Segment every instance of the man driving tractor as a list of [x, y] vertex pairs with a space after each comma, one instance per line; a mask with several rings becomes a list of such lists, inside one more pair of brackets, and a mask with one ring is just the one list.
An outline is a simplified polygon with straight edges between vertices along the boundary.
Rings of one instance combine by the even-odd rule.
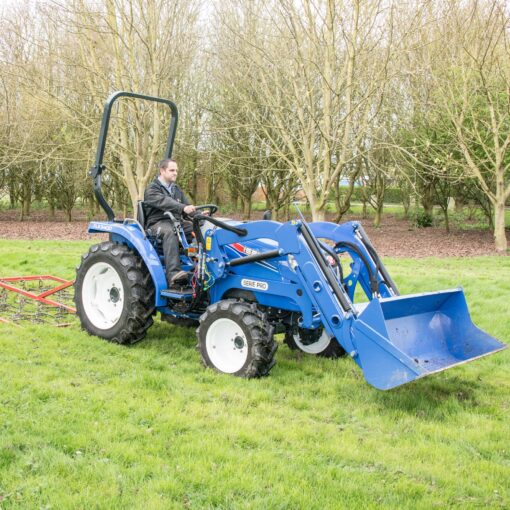
[[[144, 199], [147, 213], [146, 220], [146, 228], [158, 232], [162, 239], [162, 244], [168, 287], [187, 282], [188, 274], [181, 269], [179, 255], [179, 241], [175, 231], [172, 219], [164, 213], [170, 212], [177, 221], [182, 221], [182, 214], [193, 215], [196, 211], [195, 206], [191, 204], [181, 189], [176, 183], [178, 172], [178, 166], [176, 161], [172, 159], [164, 159], [158, 163], [159, 175], [145, 190]], [[183, 226], [187, 237], [191, 234], [191, 226], [189, 222]]]

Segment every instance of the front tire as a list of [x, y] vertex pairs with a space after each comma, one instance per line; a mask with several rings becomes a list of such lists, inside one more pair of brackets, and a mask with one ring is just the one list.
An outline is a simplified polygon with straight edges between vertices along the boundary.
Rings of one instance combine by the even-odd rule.
[[270, 325], [265, 314], [258, 308], [257, 303], [249, 303], [242, 301], [228, 299], [220, 301], [208, 307], [200, 319], [200, 325], [197, 330], [198, 346], [204, 365], [222, 373], [226, 373], [245, 378], [254, 378], [268, 375], [275, 363], [274, 356], [278, 345], [273, 337], [274, 327]]
[[308, 354], [334, 359], [345, 355], [346, 353], [334, 337], [329, 337], [325, 329], [321, 328], [314, 330], [310, 330], [299, 328], [286, 330], [284, 342], [292, 350], [299, 350]]
[[111, 242], [105, 242], [91, 247], [88, 253], [84, 255], [78, 268], [75, 284], [75, 302], [78, 316], [82, 326], [88, 333], [118, 344], [133, 344], [143, 339], [147, 330], [153, 323], [152, 315], [154, 311], [154, 286], [149, 273], [141, 258], [126, 246]]

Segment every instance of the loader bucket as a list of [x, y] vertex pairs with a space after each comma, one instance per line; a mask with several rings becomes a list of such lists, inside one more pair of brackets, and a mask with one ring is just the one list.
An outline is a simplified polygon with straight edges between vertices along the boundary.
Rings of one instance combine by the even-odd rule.
[[456, 289], [424, 294], [394, 297], [383, 299], [374, 299], [361, 311], [353, 325], [353, 339], [356, 349], [353, 357], [363, 370], [365, 378], [370, 384], [379, 389], [389, 389], [426, 376], [504, 349], [506, 345], [500, 342], [474, 325], [470, 317], [463, 290]]

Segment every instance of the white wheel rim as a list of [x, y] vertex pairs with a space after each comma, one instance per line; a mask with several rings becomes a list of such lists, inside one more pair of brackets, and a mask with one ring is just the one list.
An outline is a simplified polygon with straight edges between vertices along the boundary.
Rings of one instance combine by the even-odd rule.
[[103, 262], [98, 262], [90, 267], [84, 278], [82, 289], [82, 301], [86, 316], [91, 323], [97, 328], [103, 330], [109, 329], [116, 325], [122, 314], [124, 302], [124, 291], [122, 282], [119, 274], [110, 264]]
[[207, 331], [205, 340], [207, 353], [211, 362], [219, 371], [230, 374], [239, 371], [244, 365], [248, 356], [248, 343], [245, 335], [242, 329], [235, 321], [225, 318], [221, 318], [213, 322]]
[[294, 334], [293, 337], [294, 340], [299, 349], [306, 353], [311, 354], [318, 354], [324, 351], [329, 345], [332, 340], [324, 329], [322, 334], [317, 341], [311, 344], [307, 345], [303, 344], [299, 333]]

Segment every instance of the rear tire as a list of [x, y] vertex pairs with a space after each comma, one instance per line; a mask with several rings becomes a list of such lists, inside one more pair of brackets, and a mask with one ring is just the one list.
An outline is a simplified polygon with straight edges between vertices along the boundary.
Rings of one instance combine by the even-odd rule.
[[268, 375], [275, 363], [274, 356], [278, 345], [273, 337], [274, 327], [269, 324], [266, 314], [259, 309], [256, 303], [251, 303], [235, 300], [222, 300], [208, 307], [200, 319], [200, 325], [197, 330], [198, 346], [204, 365], [222, 373], [226, 373], [245, 378], [254, 378]]
[[91, 247], [88, 253], [84, 255], [78, 268], [75, 284], [75, 302], [78, 316], [82, 326], [88, 333], [118, 344], [133, 344], [143, 339], [147, 330], [153, 323], [152, 315], [154, 311], [154, 286], [150, 275], [141, 258], [126, 246], [111, 242], [105, 242]]
[[292, 350], [299, 350], [305, 353], [333, 359], [346, 355], [345, 351], [340, 345], [334, 337], [329, 337], [325, 329], [321, 328], [314, 330], [310, 330], [299, 328], [286, 330], [284, 342]]

